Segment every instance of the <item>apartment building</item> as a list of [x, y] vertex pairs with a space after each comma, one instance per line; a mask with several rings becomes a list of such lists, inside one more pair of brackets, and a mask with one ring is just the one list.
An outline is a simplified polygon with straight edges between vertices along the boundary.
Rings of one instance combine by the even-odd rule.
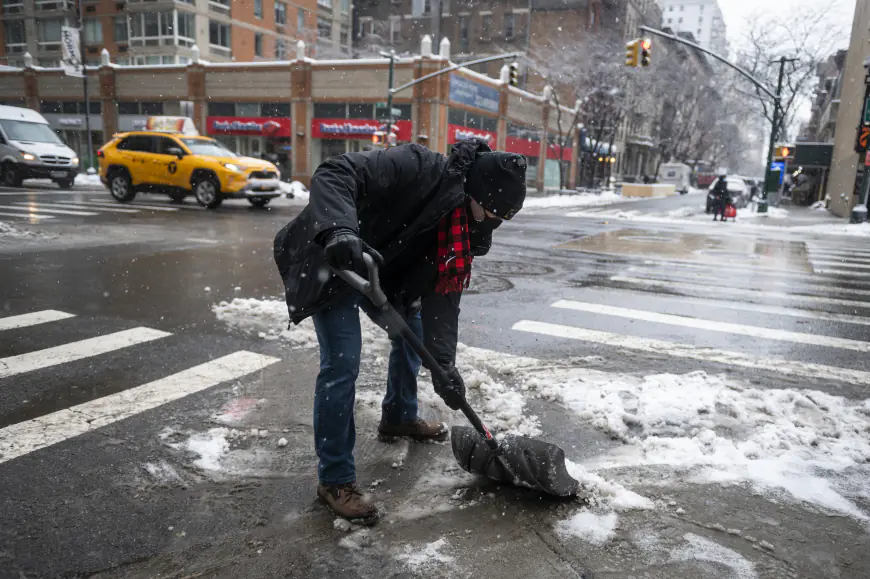
[[723, 15], [719, 6], [717, 0], [663, 0], [662, 4], [664, 25], [678, 32], [687, 32], [692, 34], [697, 40], [700, 45], [719, 54], [727, 55], [728, 51], [726, 28]]
[[807, 124], [803, 126], [800, 133], [799, 140], [816, 142], [829, 143], [833, 142], [835, 134], [837, 115], [841, 100], [843, 76], [847, 50], [840, 50], [818, 65], [816, 73], [818, 81], [812, 105], [810, 118]]
[[96, 66], [102, 48], [108, 50], [114, 62], [124, 65], [186, 64], [192, 59], [194, 45], [199, 49], [201, 58], [212, 62], [284, 60], [299, 38], [313, 47], [312, 52], [326, 54], [346, 54], [350, 46], [351, 0], [3, 0], [0, 33], [0, 64], [22, 67], [24, 53], [30, 53], [38, 66], [53, 67], [59, 65], [61, 26], [78, 26], [79, 9], [83, 17], [83, 39], [85, 60]]

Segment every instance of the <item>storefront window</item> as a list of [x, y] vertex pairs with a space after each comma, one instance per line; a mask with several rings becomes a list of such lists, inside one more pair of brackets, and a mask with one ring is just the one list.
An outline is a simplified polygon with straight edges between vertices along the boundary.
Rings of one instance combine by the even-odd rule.
[[460, 109], [450, 108], [448, 115], [448, 123], [456, 125], [465, 126], [465, 111]]
[[374, 106], [370, 104], [349, 103], [348, 108], [348, 118], [357, 119], [374, 119]]
[[401, 119], [410, 120], [411, 118], [412, 104], [400, 104], [396, 105], [394, 104], [393, 106], [401, 111], [399, 117]]
[[208, 102], [208, 116], [235, 116], [235, 103], [223, 102]]
[[62, 112], [62, 106], [60, 102], [52, 101], [41, 101], [40, 106], [40, 110], [42, 113], [53, 114], [58, 114]]
[[314, 117], [319, 118], [347, 118], [346, 107], [345, 103], [314, 103]]
[[495, 132], [497, 131], [497, 119], [492, 117], [482, 116], [481, 119], [482, 119], [481, 128], [488, 131]]
[[236, 116], [247, 117], [252, 117], [259, 116], [260, 112], [260, 103], [237, 103], [236, 108]]
[[290, 103], [261, 103], [261, 110], [260, 115], [266, 117], [290, 117]]

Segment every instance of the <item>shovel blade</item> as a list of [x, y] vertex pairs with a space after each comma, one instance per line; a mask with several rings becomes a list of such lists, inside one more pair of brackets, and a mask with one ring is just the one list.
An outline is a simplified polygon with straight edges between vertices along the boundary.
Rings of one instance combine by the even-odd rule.
[[493, 480], [535, 490], [559, 497], [569, 497], [577, 494], [579, 485], [578, 481], [569, 475], [566, 468], [564, 451], [558, 446], [529, 438], [511, 435], [506, 435], [500, 445], [498, 453], [493, 452], [480, 434], [470, 427], [454, 426], [451, 432], [451, 439], [454, 456], [462, 468], [470, 473], [485, 476]]

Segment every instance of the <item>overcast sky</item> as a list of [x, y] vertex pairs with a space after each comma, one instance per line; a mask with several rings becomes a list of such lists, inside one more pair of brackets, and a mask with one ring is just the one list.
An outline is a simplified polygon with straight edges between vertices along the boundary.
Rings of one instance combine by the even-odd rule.
[[816, 8], [830, 5], [828, 12], [831, 19], [843, 26], [844, 33], [841, 48], [847, 48], [856, 1], [854, 0], [717, 0], [723, 13], [726, 23], [729, 44], [734, 47], [740, 44], [745, 35], [747, 18], [754, 14], [763, 13], [774, 15], [780, 15], [784, 20], [803, 7], [811, 6]]

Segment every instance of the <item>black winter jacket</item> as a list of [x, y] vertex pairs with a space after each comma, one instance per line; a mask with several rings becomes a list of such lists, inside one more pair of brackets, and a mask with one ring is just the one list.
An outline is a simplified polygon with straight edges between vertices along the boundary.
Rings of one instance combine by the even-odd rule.
[[[297, 324], [328, 304], [339, 295], [351, 290], [325, 266], [323, 247], [317, 240], [320, 233], [339, 227], [348, 228], [358, 233], [363, 240], [382, 254], [388, 268], [413, 238], [433, 230], [444, 216], [465, 201], [464, 178], [474, 161], [476, 153], [491, 150], [483, 141], [464, 141], [455, 145], [449, 158], [414, 143], [389, 149], [347, 154], [324, 161], [312, 177], [309, 204], [296, 218], [279, 231], [274, 242], [274, 257], [283, 281], [291, 321]], [[454, 362], [459, 295], [439, 296], [431, 292], [422, 296], [424, 335], [436, 358], [444, 365]]]

